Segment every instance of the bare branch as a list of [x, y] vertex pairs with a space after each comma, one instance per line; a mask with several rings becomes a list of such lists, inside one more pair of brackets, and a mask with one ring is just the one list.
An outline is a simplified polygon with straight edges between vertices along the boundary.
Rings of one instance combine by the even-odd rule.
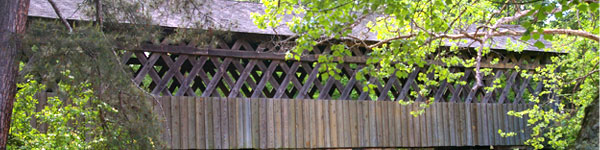
[[56, 14], [69, 31], [70, 32], [74, 31], [73, 30], [71, 26], [68, 22], [62, 15], [60, 11], [56, 5], [56, 3], [52, 0], [48, 0], [49, 4], [50, 3]]

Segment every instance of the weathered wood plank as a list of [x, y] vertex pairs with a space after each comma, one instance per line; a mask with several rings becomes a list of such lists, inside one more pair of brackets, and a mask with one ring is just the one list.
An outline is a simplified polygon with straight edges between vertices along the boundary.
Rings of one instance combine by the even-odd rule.
[[488, 130], [488, 138], [490, 143], [488, 144], [493, 145], [497, 145], [498, 142], [495, 139], [495, 132], [493, 132], [498, 130], [495, 130], [495, 126], [494, 126], [496, 121], [494, 119], [495, 114], [494, 116], [493, 104], [486, 103], [486, 107]]
[[393, 105], [394, 111], [393, 115], [395, 120], [394, 125], [395, 128], [396, 144], [393, 146], [397, 147], [404, 146], [402, 140], [402, 128], [406, 128], [402, 126], [403, 119], [402, 121], [401, 118], [401, 105], [394, 101], [393, 102], [392, 100], [391, 105]]
[[408, 122], [410, 116], [408, 114], [408, 107], [405, 105], [399, 105], [400, 107], [401, 115], [400, 113], [401, 127], [401, 142], [402, 146], [410, 146], [409, 139], [409, 130], [411, 130], [409, 125]]
[[330, 133], [331, 143], [331, 147], [338, 147], [338, 130], [337, 119], [338, 111], [336, 105], [335, 105], [337, 101], [333, 100], [329, 100], [328, 103], [330, 118], [329, 117], [330, 121], [329, 123], [330, 125]]
[[304, 138], [304, 148], [311, 148], [311, 137], [312, 139], [311, 131], [312, 127], [311, 126], [311, 114], [309, 108], [311, 107], [310, 104], [311, 101], [309, 100], [303, 100], [303, 116], [304, 122], [303, 126], [304, 132], [303, 130]]
[[321, 125], [318, 125], [319, 119], [320, 118], [317, 113], [318, 108], [315, 106], [317, 106], [317, 102], [315, 102], [319, 100], [309, 100], [310, 121], [310, 127], [311, 137], [310, 142], [311, 148], [315, 148], [318, 147], [319, 142], [318, 140], [322, 137], [319, 137], [319, 126]]
[[278, 133], [282, 135], [281, 145], [279, 146], [282, 148], [289, 148], [289, 135], [291, 135], [289, 131], [289, 119], [291, 118], [289, 114], [289, 103], [288, 105], [289, 100], [285, 99], [281, 100], [280, 99], [281, 117], [281, 131], [282, 132]]
[[252, 113], [251, 120], [251, 134], [252, 139], [251, 144], [251, 148], [260, 148], [260, 119], [259, 100], [254, 98], [252, 98], [250, 99], [251, 115]]
[[291, 99], [289, 100], [288, 101], [288, 117], [289, 115], [288, 122], [288, 131], [289, 141], [288, 148], [296, 148], [296, 140], [297, 142], [296, 135], [296, 123], [297, 119], [296, 114], [297, 113], [296, 108], [296, 104], [297, 104], [296, 100]]
[[378, 138], [377, 137], [377, 133], [376, 120], [377, 122], [376, 115], [376, 103], [370, 102], [369, 101], [368, 110], [368, 116], [369, 122], [368, 124], [369, 128], [369, 132], [368, 137], [370, 138], [369, 140], [369, 144], [367, 144], [371, 147], [373, 147], [377, 145]]
[[194, 98], [195, 104], [195, 123], [196, 133], [195, 133], [197, 137], [196, 140], [196, 148], [201, 149], [206, 149], [206, 143], [205, 124], [205, 114], [206, 102], [205, 98], [200, 97], [196, 97]]
[[303, 118], [304, 117], [303, 100], [294, 100], [295, 104], [296, 116], [296, 147], [299, 148], [304, 148], [305, 143], [304, 140], [305, 135], [304, 126], [304, 122], [305, 122]]
[[266, 115], [267, 123], [266, 121], [267, 127], [267, 148], [274, 148], [275, 146], [275, 132], [274, 127], [275, 129], [274, 122], [274, 100], [272, 99], [267, 99]]
[[395, 106], [394, 102], [390, 101], [385, 101], [386, 104], [388, 108], [388, 113], [387, 113], [389, 121], [388, 119], [388, 121], [389, 135], [390, 142], [388, 146], [390, 147], [394, 147], [397, 145], [397, 141], [398, 141], [396, 137], [397, 137], [396, 126], [397, 126], [395, 116]]
[[348, 101], [349, 109], [349, 117], [350, 124], [351, 144], [352, 147], [357, 147], [359, 146], [358, 137], [358, 113], [357, 111], [358, 107], [356, 101]]
[[455, 118], [455, 103], [454, 103], [450, 102], [452, 103], [447, 103], [448, 112], [449, 116], [448, 115], [449, 120], [449, 124], [450, 144], [452, 146], [457, 146], [457, 138], [456, 131], [457, 125], [456, 127], [454, 116]]
[[180, 128], [181, 140], [180, 138], [181, 143], [180, 148], [185, 149], [189, 148], [188, 146], [189, 140], [188, 142], [189, 136], [189, 129], [188, 124], [189, 126], [187, 115], [188, 117], [188, 107], [187, 100], [184, 98], [186, 97], [178, 96], [177, 97], [176, 96], [177, 102], [180, 108], [180, 114], [178, 118], [180, 119]]
[[267, 148], [268, 137], [267, 132], [268, 134], [267, 128], [268, 130], [267, 122], [268, 124], [267, 115], [267, 99], [262, 98], [260, 99], [259, 100], [259, 132], [260, 136], [259, 140], [260, 144], [259, 148], [263, 149]]
[[198, 137], [196, 133], [196, 111], [197, 107], [196, 106], [196, 102], [194, 98], [192, 97], [186, 97], [187, 104], [188, 110], [188, 123], [189, 131], [188, 129], [189, 135], [188, 144], [188, 148], [196, 148], [199, 147], [195, 144], [199, 144], [196, 139], [198, 138]]
[[229, 148], [233, 149], [236, 148], [237, 148], [237, 140], [238, 134], [236, 128], [236, 127], [238, 123], [236, 117], [237, 112], [236, 112], [238, 108], [236, 106], [235, 99], [232, 98], [228, 98], [227, 97], [226, 102], [229, 108], [228, 111], [228, 120], [229, 144]]
[[446, 126], [441, 129], [443, 129], [444, 137], [444, 141], [443, 139], [444, 146], [451, 146], [451, 142], [450, 127], [450, 122], [449, 111], [448, 104], [451, 102], [446, 102], [448, 103], [441, 103], [442, 111], [443, 124]]
[[389, 146], [390, 139], [389, 138], [389, 129], [388, 125], [389, 119], [387, 114], [388, 112], [387, 102], [386, 104], [384, 101], [375, 101], [381, 105], [380, 110], [381, 108], [381, 113], [380, 113], [382, 120], [381, 118], [380, 124], [381, 122], [382, 136], [382, 147], [386, 147]]
[[466, 132], [464, 134], [466, 138], [464, 139], [466, 140], [465, 145], [473, 145], [473, 137], [474, 139], [473, 132], [473, 125], [472, 116], [473, 118], [472, 104], [470, 103], [465, 103], [464, 105], [466, 106], [464, 107], [465, 113], [465, 130]]
[[322, 105], [323, 111], [323, 122], [325, 138], [324, 140], [325, 144], [324, 147], [331, 147], [331, 134], [330, 121], [329, 104], [330, 100], [325, 100], [327, 101], [323, 101]]
[[494, 112], [494, 129], [492, 133], [494, 134], [495, 142], [496, 145], [504, 145], [504, 141], [502, 137], [498, 134], [498, 132], [502, 127], [503, 121], [501, 117], [502, 107], [501, 109], [502, 104], [500, 103], [496, 104], [493, 104], [492, 110], [493, 108]]
[[323, 105], [322, 107], [323, 100], [314, 100], [315, 105], [316, 121], [316, 135], [317, 133], [316, 140], [316, 146], [319, 147], [323, 147], [324, 145], [324, 129], [323, 122], [324, 124], [323, 113]]
[[341, 101], [340, 100], [342, 107], [342, 116], [340, 116], [344, 119], [342, 119], [343, 129], [342, 131], [344, 136], [342, 138], [343, 143], [342, 147], [350, 147], [352, 143], [351, 133], [350, 118], [349, 120], [350, 114], [350, 107], [348, 103], [348, 101], [343, 101], [345, 100]]
[[440, 139], [441, 139], [439, 135], [439, 128], [441, 128], [441, 127], [438, 121], [439, 121], [438, 116], [438, 104], [440, 103], [434, 103], [436, 102], [432, 103], [429, 109], [431, 109], [431, 114], [432, 118], [431, 122], [432, 134], [432, 146], [440, 146]]
[[365, 102], [361, 101], [357, 101], [357, 112], [358, 132], [358, 142], [359, 142], [358, 146], [361, 147], [366, 147], [367, 145], [366, 143], [368, 138], [367, 133], [368, 135], [368, 131], [366, 131], [367, 127], [366, 129], [365, 123], [369, 120], [367, 120], [368, 115], [368, 111], [364, 111], [366, 110], [364, 109], [368, 110], [368, 107], [366, 108]]
[[282, 117], [281, 104], [282, 99], [274, 99], [273, 102], [273, 109], [274, 127], [274, 148], [282, 148], [282, 142], [283, 137], [282, 130], [282, 120], [281, 115]]
[[222, 112], [221, 111], [220, 100], [217, 98], [211, 98], [212, 104], [212, 110], [213, 126], [212, 124], [213, 129], [208, 131], [210, 131], [213, 133], [214, 137], [214, 144], [216, 149], [223, 149], [222, 140], [223, 135], [221, 133], [221, 127], [222, 129], [221, 123], [221, 119], [220, 117]]
[[219, 100], [221, 109], [220, 120], [220, 126], [222, 137], [221, 135], [222, 140], [221, 138], [222, 145], [221, 143], [222, 148], [227, 149], [229, 148], [229, 137], [230, 137], [229, 133], [228, 129], [229, 131], [229, 117], [228, 119], [229, 113], [229, 109], [228, 103], [226, 98], [220, 98]]
[[373, 103], [377, 104], [375, 105], [376, 121], [377, 127], [376, 125], [377, 136], [377, 140], [378, 138], [376, 145], [379, 146], [383, 145], [383, 144], [385, 140], [383, 137], [383, 128], [382, 107], [382, 103], [379, 102], [381, 101], [376, 101]]
[[417, 140], [416, 142], [417, 137], [415, 135], [415, 131], [416, 127], [415, 127], [413, 122], [415, 117], [410, 113], [413, 111], [413, 104], [409, 104], [407, 105], [406, 106], [406, 113], [408, 129], [408, 133], [407, 137], [409, 141], [409, 147], [416, 147], [417, 145]]
[[172, 148], [181, 148], [181, 124], [180, 120], [181, 112], [181, 107], [179, 101], [180, 100], [176, 97], [171, 97], [171, 106], [172, 130]]
[[207, 149], [212, 149], [216, 148], [215, 143], [214, 122], [215, 124], [214, 117], [214, 113], [213, 102], [212, 98], [206, 98], [204, 99], [205, 109], [205, 118], [204, 122], [206, 126], [204, 132], [205, 130], [206, 140], [206, 145]]
[[424, 127], [425, 127], [427, 133], [426, 136], [426, 146], [430, 147], [433, 146], [433, 133], [432, 129], [433, 129], [432, 125], [433, 121], [431, 120], [433, 120], [431, 108], [430, 106], [423, 109], [425, 109], [425, 119], [424, 124], [421, 125]]

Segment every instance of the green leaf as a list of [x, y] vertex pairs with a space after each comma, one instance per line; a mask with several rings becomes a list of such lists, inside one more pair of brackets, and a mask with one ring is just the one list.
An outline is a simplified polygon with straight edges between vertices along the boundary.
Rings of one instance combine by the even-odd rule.
[[545, 47], [544, 43], [540, 42], [542, 41], [538, 41], [534, 43], [534, 46], [540, 49], [543, 49]]

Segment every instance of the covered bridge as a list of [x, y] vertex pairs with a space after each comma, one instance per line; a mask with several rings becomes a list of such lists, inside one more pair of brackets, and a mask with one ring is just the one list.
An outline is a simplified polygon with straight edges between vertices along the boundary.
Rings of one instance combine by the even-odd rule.
[[[491, 91], [480, 90], [475, 93], [469, 93], [475, 80], [473, 68], [453, 67], [454, 71], [466, 72], [460, 79], [467, 85], [443, 82], [437, 87], [431, 87], [430, 96], [416, 96], [409, 93], [418, 90], [416, 76], [425, 69], [417, 68], [405, 78], [378, 78], [367, 76], [369, 81], [377, 86], [374, 96], [363, 90], [363, 84], [355, 79], [355, 73], [364, 66], [369, 49], [358, 47], [351, 49], [352, 56], [345, 57], [344, 63], [336, 66], [342, 70], [340, 80], [323, 78], [318, 71], [321, 66], [316, 59], [318, 55], [330, 53], [329, 45], [319, 45], [299, 61], [284, 59], [286, 49], [273, 48], [273, 38], [294, 35], [284, 27], [273, 30], [260, 30], [251, 22], [250, 12], [264, 12], [261, 4], [246, 2], [224, 1], [211, 1], [210, 5], [205, 6], [211, 18], [221, 24], [232, 24], [226, 28], [233, 33], [231, 41], [224, 39], [213, 47], [201, 47], [193, 43], [170, 43], [170, 39], [163, 39], [158, 43], [148, 43], [139, 48], [122, 51], [122, 62], [131, 67], [134, 82], [151, 93], [160, 97], [160, 105], [165, 109], [155, 109], [166, 114], [163, 125], [164, 136], [171, 148], [180, 149], [263, 148], [431, 148], [458, 147], [521, 146], [528, 137], [527, 119], [505, 115], [510, 110], [523, 110], [533, 105], [526, 100], [529, 94], [535, 95], [544, 88], [543, 81], [535, 82], [514, 70], [515, 66], [531, 71], [536, 67], [548, 62], [548, 57], [559, 53], [543, 51], [531, 46], [518, 53], [505, 50], [505, 39], [519, 37], [498, 37], [490, 47], [495, 52], [483, 59], [500, 58], [500, 62], [494, 65], [483, 63], [482, 67], [491, 68], [497, 74], [484, 77], [484, 86], [492, 86], [492, 80], [503, 77], [506, 81], [505, 87]], [[89, 20], [77, 7], [78, 0], [61, 0], [56, 3], [70, 21]], [[57, 18], [50, 5], [44, 0], [32, 0], [29, 17]], [[172, 16], [162, 21], [160, 25], [166, 28], [188, 27]], [[377, 41], [374, 34], [357, 29], [353, 34], [374, 42]], [[409, 112], [422, 109], [419, 105], [427, 102], [434, 102], [422, 115], [415, 117]], [[518, 132], [517, 136], [501, 137], [499, 131]], [[416, 103], [405, 105], [399, 105], [397, 100], [410, 100]], [[466, 58], [473, 57], [467, 49], [460, 56]], [[468, 94], [475, 94], [473, 101], [465, 101]], [[477, 44], [459, 43], [462, 47], [477, 46]], [[434, 97], [435, 101], [429, 101], [426, 97]], [[515, 26], [507, 26], [519, 30]]]

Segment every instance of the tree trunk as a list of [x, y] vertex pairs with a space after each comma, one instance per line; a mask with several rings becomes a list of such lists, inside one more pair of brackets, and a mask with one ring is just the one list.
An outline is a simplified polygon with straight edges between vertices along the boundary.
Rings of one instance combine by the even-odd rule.
[[585, 108], [585, 115], [581, 125], [582, 125], [581, 129], [577, 137], [576, 141], [572, 144], [572, 148], [570, 149], [587, 150], [597, 150], [598, 148], [599, 140], [598, 135], [600, 122], [599, 124], [599, 101], [597, 97], [592, 103]]
[[21, 35], [25, 30], [25, 26], [29, 5], [29, 0], [0, 0], [0, 26], [0, 149], [6, 149], [6, 143], [10, 127], [10, 123], [16, 91], [16, 81], [18, 70], [17, 52], [20, 47], [20, 43]]

